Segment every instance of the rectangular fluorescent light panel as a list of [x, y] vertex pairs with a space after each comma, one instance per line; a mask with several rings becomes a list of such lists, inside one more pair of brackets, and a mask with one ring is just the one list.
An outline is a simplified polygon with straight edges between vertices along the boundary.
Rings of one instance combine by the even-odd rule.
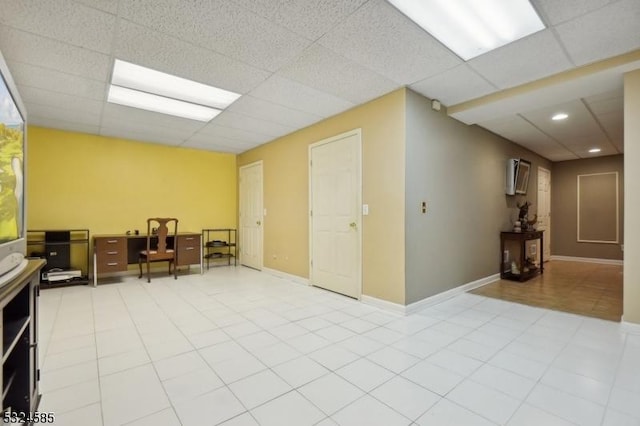
[[441, 42], [465, 61], [539, 31], [546, 28], [537, 13], [528, 0], [417, 0], [388, 0], [391, 4]]
[[223, 111], [216, 109], [178, 100], [114, 85], [110, 85], [108, 97], [108, 102], [165, 114], [206, 122], [209, 121]]
[[200, 121], [209, 121], [242, 95], [168, 74], [116, 59], [114, 65], [113, 75], [108, 97], [109, 102]]

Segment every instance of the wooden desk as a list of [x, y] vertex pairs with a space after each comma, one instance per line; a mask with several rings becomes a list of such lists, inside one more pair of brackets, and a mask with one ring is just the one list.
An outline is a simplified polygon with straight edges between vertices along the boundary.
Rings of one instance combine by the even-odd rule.
[[[506, 279], [518, 281], [525, 281], [532, 278], [537, 275], [543, 273], [544, 267], [544, 256], [543, 249], [544, 245], [543, 234], [544, 231], [531, 231], [513, 232], [509, 231], [507, 232], [501, 232], [501, 254], [500, 271], [501, 279]], [[514, 274], [509, 270], [505, 270], [504, 263], [505, 241], [517, 241], [519, 248], [519, 256], [510, 258], [518, 261], [519, 274]], [[539, 266], [535, 269], [524, 270], [526, 263], [527, 256], [526, 249], [526, 242], [533, 240], [540, 240], [539, 244], [536, 248], [537, 253], [539, 253]]]
[[[127, 271], [130, 264], [138, 264], [138, 256], [140, 251], [146, 249], [147, 235], [108, 234], [110, 235], [94, 235], [93, 240], [94, 262], [93, 285], [97, 286], [98, 274], [105, 273], [122, 272]], [[187, 266], [195, 264], [199, 264], [202, 273], [201, 234], [192, 232], [179, 232], [177, 236], [177, 251], [176, 266]], [[169, 235], [168, 240], [168, 246], [173, 245], [174, 236]]]

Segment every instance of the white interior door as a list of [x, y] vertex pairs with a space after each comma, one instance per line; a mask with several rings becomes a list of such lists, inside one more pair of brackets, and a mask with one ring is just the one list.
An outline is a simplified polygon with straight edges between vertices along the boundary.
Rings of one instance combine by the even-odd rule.
[[240, 248], [240, 263], [242, 265], [261, 270], [263, 266], [263, 171], [262, 162], [257, 162], [240, 168], [239, 179], [239, 196]]
[[537, 229], [544, 231], [544, 248], [543, 246], [544, 259], [548, 261], [551, 255], [551, 201], [551, 174], [549, 170], [539, 167], [538, 172], [537, 223]]
[[359, 299], [361, 292], [361, 140], [360, 131], [356, 130], [310, 145], [310, 284]]

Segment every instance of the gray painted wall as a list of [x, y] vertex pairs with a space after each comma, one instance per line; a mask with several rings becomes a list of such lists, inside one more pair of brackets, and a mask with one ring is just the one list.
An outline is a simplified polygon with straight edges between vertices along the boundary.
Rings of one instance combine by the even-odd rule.
[[552, 255], [622, 260], [623, 253], [619, 244], [610, 244], [577, 242], [577, 175], [610, 172], [618, 172], [619, 184], [619, 231], [620, 245], [623, 241], [624, 229], [624, 155], [619, 155], [559, 162], [553, 164], [551, 179], [552, 197], [551, 203], [552, 209], [551, 225], [552, 229]]
[[[444, 111], [437, 112], [431, 109], [429, 100], [407, 89], [406, 127], [405, 240], [406, 305], [499, 272], [500, 252], [499, 232], [512, 228], [512, 218], [517, 216], [516, 202], [522, 203], [525, 198], [533, 203], [530, 212], [536, 212], [537, 186], [537, 167], [541, 166], [551, 170], [549, 161], [478, 126], [468, 126], [447, 116]], [[527, 196], [508, 196], [504, 194], [505, 168], [507, 158], [523, 158], [532, 162], [532, 171]], [[427, 201], [427, 214], [421, 212], [421, 201]]]

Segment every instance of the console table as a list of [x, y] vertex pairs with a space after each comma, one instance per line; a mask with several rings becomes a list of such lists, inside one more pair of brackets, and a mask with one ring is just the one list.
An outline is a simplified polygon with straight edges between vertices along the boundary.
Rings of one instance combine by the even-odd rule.
[[[518, 281], [525, 281], [530, 279], [539, 274], [542, 274], [544, 269], [544, 255], [543, 251], [544, 243], [543, 231], [530, 231], [514, 232], [509, 231], [505, 232], [501, 232], [501, 251], [500, 274], [501, 279], [506, 279]], [[513, 260], [518, 262], [519, 273], [513, 273], [511, 269], [505, 270], [505, 261], [504, 257], [505, 245], [506, 241], [516, 241], [519, 247], [519, 257], [510, 256], [510, 260], [508, 264]], [[536, 249], [539, 254], [539, 266], [533, 268], [527, 266], [527, 262], [526, 243], [533, 240], [539, 240], [539, 244]]]
[[[93, 240], [94, 262], [93, 285], [97, 286], [98, 274], [128, 271], [129, 264], [138, 264], [139, 251], [146, 249], [147, 235], [108, 234], [110, 235], [94, 235]], [[198, 264], [202, 274], [201, 234], [193, 232], [178, 232], [176, 250], [176, 266], [186, 266]], [[170, 235], [167, 241], [169, 246], [173, 245], [174, 236]]]

